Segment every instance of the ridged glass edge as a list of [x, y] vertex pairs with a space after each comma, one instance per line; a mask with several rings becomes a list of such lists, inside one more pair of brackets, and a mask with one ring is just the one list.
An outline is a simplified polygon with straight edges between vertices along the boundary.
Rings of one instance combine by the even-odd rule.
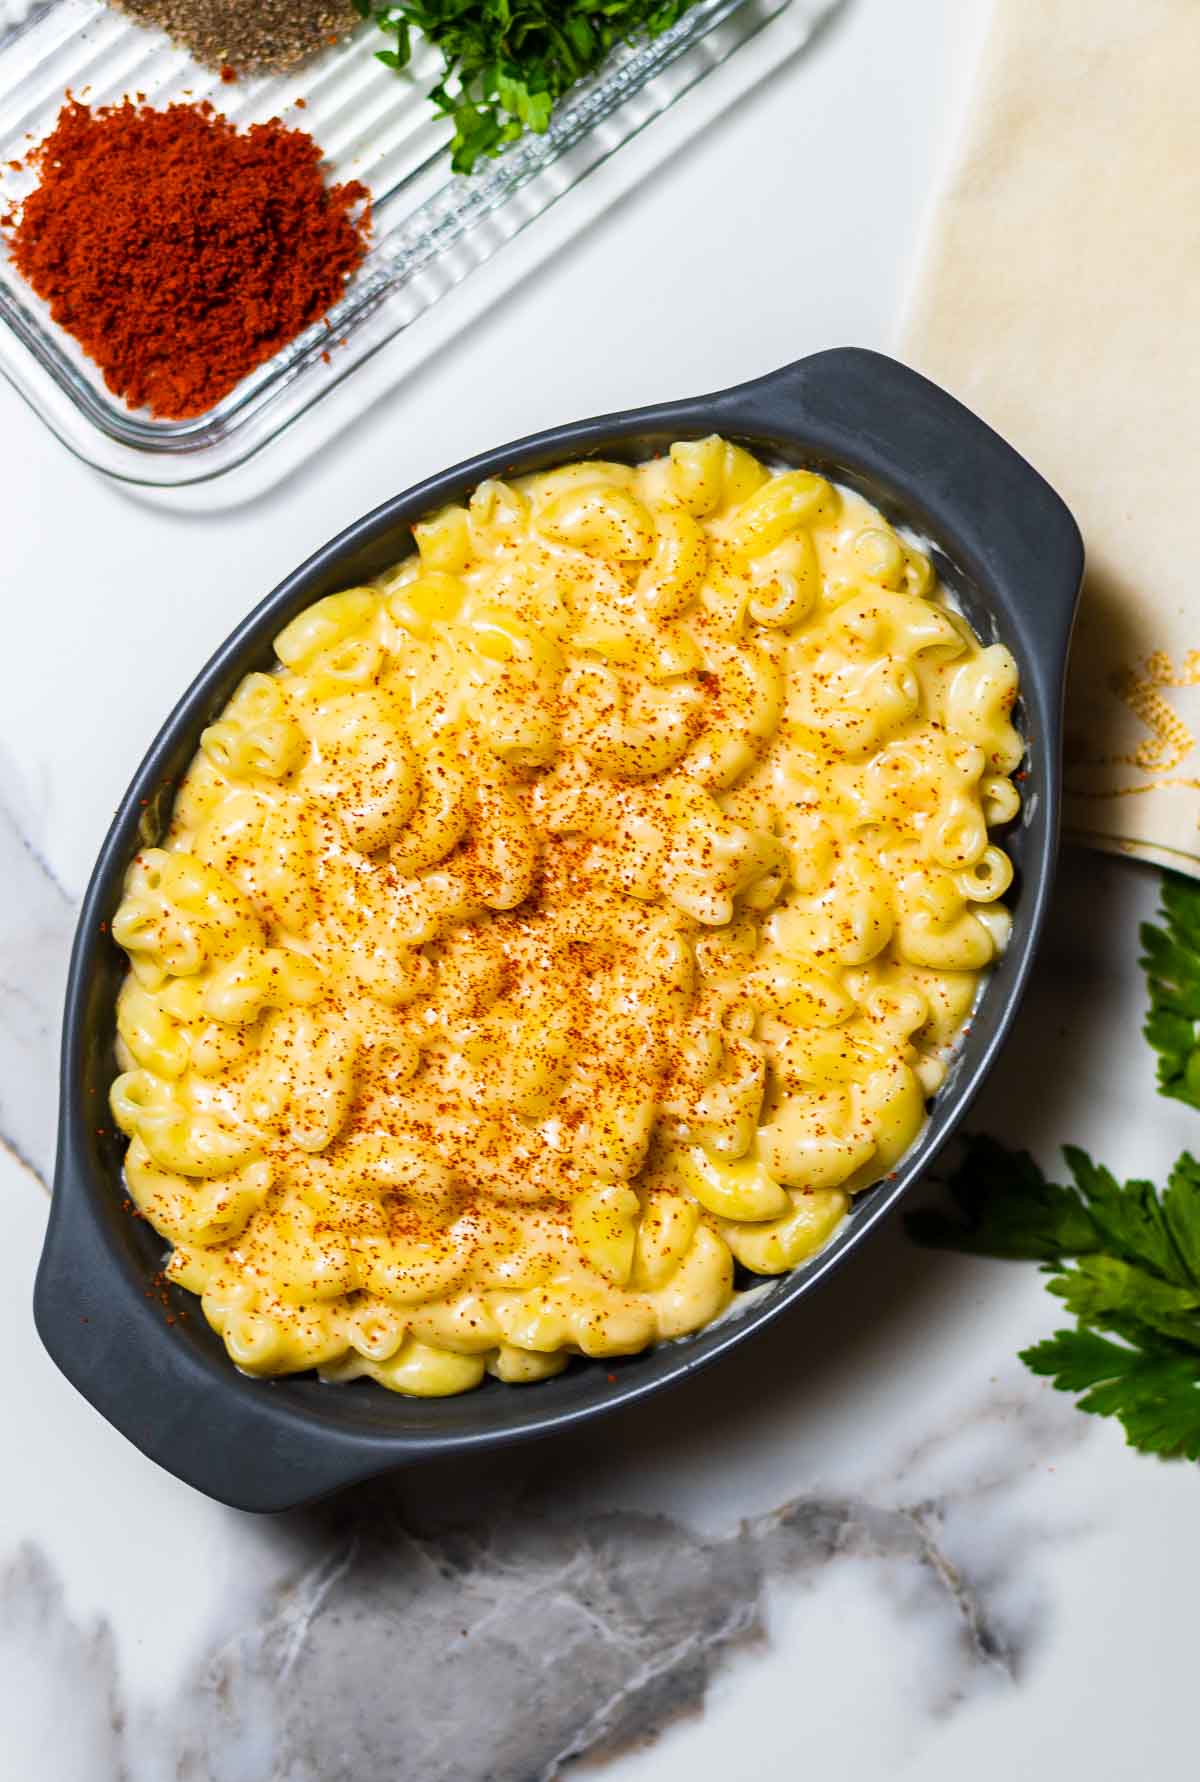
[[[329, 318], [347, 341], [333, 371], [313, 381], [330, 334], [324, 323], [307, 332], [230, 396], [226, 409], [170, 431], [118, 415], [107, 424], [95, 395], [64, 361], [64, 378], [47, 364], [44, 330], [0, 293], [0, 313], [11, 325], [0, 333], [0, 370], [75, 456], [119, 480], [148, 487], [180, 487], [222, 477], [279, 437], [354, 374], [358, 367], [413, 323], [688, 91], [792, 3], [804, 12], [801, 38], [792, 33], [786, 49], [795, 49], [834, 1], [801, 7], [799, 0], [704, 0], [670, 32], [640, 48], [622, 52], [617, 65], [587, 84], [564, 106], [545, 138], [526, 138], [480, 176], [449, 182], [377, 243], [392, 263], [372, 271]], [[415, 280], [440, 263], [444, 274], [435, 293], [405, 304]], [[479, 224], [498, 218], [502, 228], [490, 243], [473, 235]], [[599, 130], [624, 107], [631, 109], [620, 132]], [[455, 248], [468, 263], [453, 267], [447, 258]], [[508, 201], [524, 191], [526, 202], [506, 212]], [[552, 188], [537, 195], [539, 179]]]

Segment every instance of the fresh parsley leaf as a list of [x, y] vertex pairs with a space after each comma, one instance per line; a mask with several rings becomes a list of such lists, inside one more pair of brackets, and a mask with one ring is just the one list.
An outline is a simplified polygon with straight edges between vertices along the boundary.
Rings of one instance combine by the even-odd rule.
[[357, 10], [395, 40], [395, 47], [378, 52], [378, 60], [399, 71], [408, 66], [412, 55], [411, 29], [415, 28], [443, 56], [443, 74], [429, 97], [453, 120], [452, 165], [456, 172], [470, 173], [482, 157], [493, 156], [527, 130], [540, 134], [548, 129], [554, 106], [575, 83], [596, 70], [618, 43], [660, 35], [679, 20], [695, 0], [353, 0]]
[[1200, 1460], [1200, 1356], [1141, 1348], [1112, 1342], [1084, 1327], [1056, 1332], [1052, 1337], [1022, 1352], [1021, 1358], [1034, 1373], [1050, 1377], [1056, 1389], [1079, 1394], [1078, 1408], [1092, 1414], [1119, 1418], [1131, 1446], [1145, 1452]]
[[1081, 1395], [1081, 1410], [1118, 1417], [1132, 1446], [1151, 1452], [1200, 1458], [1200, 1164], [1186, 1152], [1177, 1162], [1162, 1194], [1148, 1181], [1119, 1185], [1111, 1173], [1071, 1146], [1063, 1151], [1073, 1180], [1067, 1185], [1048, 1182], [1028, 1153], [1014, 1151], [987, 1137], [968, 1139], [962, 1160], [946, 1183], [958, 1217], [928, 1209], [910, 1215], [906, 1225], [918, 1241], [980, 1254], [1040, 1260], [1046, 1265], [1049, 1289], [1076, 1319], [1076, 1325], [1023, 1352], [1022, 1359], [1034, 1372], [1051, 1377], [1056, 1388]]
[[1063, 1300], [1068, 1310], [1083, 1324], [1127, 1334], [1130, 1330], [1144, 1333], [1146, 1341], [1161, 1335], [1194, 1347], [1200, 1355], [1200, 1289], [1183, 1287], [1159, 1280], [1147, 1271], [1110, 1255], [1091, 1255], [1080, 1258], [1076, 1266], [1052, 1277], [1048, 1290]]
[[1063, 1154], [1073, 1176], [1076, 1188], [1102, 1240], [1100, 1247], [1145, 1266], [1171, 1281], [1191, 1282], [1194, 1278], [1182, 1261], [1167, 1228], [1163, 1207], [1153, 1184], [1145, 1181], [1132, 1181], [1120, 1186], [1108, 1170], [1093, 1163], [1086, 1153], [1074, 1146], [1063, 1146]]
[[1140, 931], [1143, 954], [1140, 963], [1148, 979], [1150, 1006], [1143, 1034], [1158, 1055], [1158, 1086], [1161, 1093], [1200, 1108], [1200, 884], [1179, 874], [1163, 873], [1160, 917], [1165, 927], [1144, 923]]
[[1200, 1164], [1188, 1153], [1184, 1153], [1176, 1162], [1168, 1179], [1168, 1185], [1162, 1197], [1162, 1209], [1165, 1223], [1181, 1261], [1191, 1280], [1200, 1282]]
[[958, 1220], [932, 1208], [916, 1210], [905, 1219], [909, 1234], [921, 1244], [1013, 1259], [1050, 1260], [1089, 1253], [1103, 1248], [1102, 1235], [1079, 1190], [1048, 1182], [1028, 1153], [1014, 1151], [984, 1134], [967, 1138], [962, 1159], [945, 1184], [962, 1217]]

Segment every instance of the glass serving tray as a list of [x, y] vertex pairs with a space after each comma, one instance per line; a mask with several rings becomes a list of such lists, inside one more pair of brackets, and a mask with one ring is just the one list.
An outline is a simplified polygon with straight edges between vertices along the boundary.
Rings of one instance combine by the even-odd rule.
[[261, 366], [205, 415], [166, 422], [126, 408], [0, 252], [0, 369], [66, 446], [89, 463], [122, 480], [153, 486], [190, 485], [224, 474], [279, 437], [389, 341], [412, 329], [473, 273], [578, 183], [788, 8], [794, 29], [780, 33], [778, 61], [798, 47], [827, 6], [816, 0], [700, 0], [673, 29], [651, 42], [623, 49], [560, 106], [545, 137], [527, 137], [467, 179], [449, 173], [449, 123], [435, 114], [426, 96], [440, 61], [421, 45], [407, 74], [400, 77], [377, 62], [371, 50], [384, 37], [371, 26], [292, 74], [226, 85], [165, 39], [96, 0], [0, 0], [0, 214], [33, 187], [33, 176], [8, 166], [51, 128], [67, 90], [95, 105], [139, 94], [158, 106], [177, 98], [207, 99], [241, 125], [278, 116], [311, 133], [322, 145], [334, 180], [360, 178], [373, 192], [375, 225], [370, 252], [335, 310]]

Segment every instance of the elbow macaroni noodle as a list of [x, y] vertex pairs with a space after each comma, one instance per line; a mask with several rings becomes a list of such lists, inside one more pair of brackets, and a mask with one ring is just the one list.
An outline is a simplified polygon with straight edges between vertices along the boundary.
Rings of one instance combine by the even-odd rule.
[[132, 1202], [172, 1247], [168, 1277], [195, 1292], [238, 1367], [261, 1375], [308, 1369], [423, 1396], [551, 1376], [571, 1354], [620, 1355], [702, 1328], [731, 1304], [735, 1263], [759, 1276], [792, 1270], [834, 1233], [854, 1193], [892, 1170], [917, 1136], [984, 973], [1006, 942], [1010, 861], [988, 832], [1017, 815], [1016, 665], [1002, 645], [982, 646], [940, 590], [929, 561], [862, 499], [805, 470], [774, 471], [715, 436], [636, 467], [592, 461], [476, 491], [415, 527], [416, 553], [376, 583], [321, 599], [280, 632], [276, 672], [249, 674], [200, 743], [164, 842], [135, 858], [112, 930], [132, 962], [118, 1005], [120, 1075], [111, 1091]]

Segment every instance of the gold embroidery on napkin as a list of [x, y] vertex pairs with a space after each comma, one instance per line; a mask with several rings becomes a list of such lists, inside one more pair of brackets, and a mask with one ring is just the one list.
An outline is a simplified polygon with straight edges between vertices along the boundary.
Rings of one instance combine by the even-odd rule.
[[[1065, 749], [1067, 791], [1073, 796], [1096, 799], [1125, 797], [1169, 786], [1200, 790], [1200, 778], [1173, 776], [1174, 772], [1196, 748], [1196, 737], [1177, 710], [1165, 698], [1161, 690], [1200, 687], [1200, 650], [1189, 650], [1178, 668], [1165, 650], [1155, 650], [1134, 666], [1114, 670], [1107, 678], [1108, 689], [1149, 733], [1130, 749], [1097, 753], [1079, 733], [1068, 734]], [[1133, 767], [1160, 777], [1138, 784], [1107, 783], [1098, 786], [1082, 783], [1073, 769]]]

